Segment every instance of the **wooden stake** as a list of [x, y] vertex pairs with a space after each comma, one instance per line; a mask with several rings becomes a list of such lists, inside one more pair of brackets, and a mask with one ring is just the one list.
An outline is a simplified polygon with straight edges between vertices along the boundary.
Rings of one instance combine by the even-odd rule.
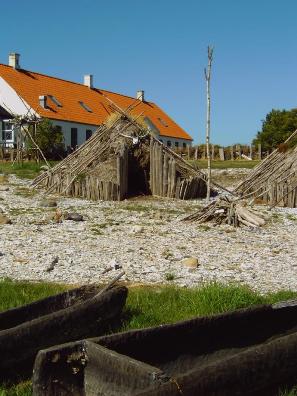
[[207, 172], [208, 176], [207, 181], [207, 201], [211, 200], [210, 199], [211, 183], [211, 167], [210, 146], [209, 148], [210, 140], [210, 88], [211, 70], [213, 55], [213, 48], [209, 46], [208, 47], [208, 68], [204, 70], [206, 82], [207, 100], [207, 111], [206, 132], [206, 146], [208, 165]]

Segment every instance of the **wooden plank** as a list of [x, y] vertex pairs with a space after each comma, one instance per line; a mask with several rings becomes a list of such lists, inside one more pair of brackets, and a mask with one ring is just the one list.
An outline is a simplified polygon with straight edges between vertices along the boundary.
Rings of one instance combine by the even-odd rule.
[[163, 196], [163, 165], [164, 157], [162, 147], [163, 146], [159, 145], [159, 196]]
[[176, 163], [175, 159], [172, 159], [171, 177], [171, 196], [172, 198], [175, 197], [176, 183]]
[[163, 192], [162, 196], [166, 197], [167, 196], [168, 188], [168, 177], [169, 161], [169, 157], [167, 153], [165, 153], [163, 163]]
[[153, 195], [154, 195], [153, 191], [154, 183], [154, 144], [153, 139], [151, 136], [150, 143], [150, 172], [149, 183], [152, 196]]

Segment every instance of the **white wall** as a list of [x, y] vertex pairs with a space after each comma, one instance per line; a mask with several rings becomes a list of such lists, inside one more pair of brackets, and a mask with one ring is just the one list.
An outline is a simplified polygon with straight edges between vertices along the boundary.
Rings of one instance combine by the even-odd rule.
[[74, 123], [76, 122], [69, 122], [57, 120], [51, 120], [53, 124], [53, 125], [62, 127], [61, 128], [64, 136], [64, 140], [65, 148], [67, 148], [67, 146], [71, 146], [71, 128], [77, 128], [77, 135], [78, 145], [80, 145], [85, 142], [86, 138], [86, 131], [87, 129], [92, 130], [92, 134], [96, 131], [98, 127], [93, 125]]
[[187, 147], [188, 145], [190, 146], [192, 145], [192, 141], [183, 139], [169, 137], [160, 135], [157, 138], [162, 141], [164, 145], [169, 146], [168, 143], [169, 140], [171, 143], [171, 148], [175, 148], [175, 142], [178, 142], [179, 144], [178, 148], [183, 148], [183, 143], [185, 143]]
[[38, 115], [26, 102], [21, 100], [21, 98], [17, 95], [16, 91], [13, 90], [1, 76], [0, 78], [0, 106], [1, 106], [6, 110], [13, 113], [14, 114], [20, 115], [24, 115], [28, 114], [28, 109], [30, 109], [32, 114]]

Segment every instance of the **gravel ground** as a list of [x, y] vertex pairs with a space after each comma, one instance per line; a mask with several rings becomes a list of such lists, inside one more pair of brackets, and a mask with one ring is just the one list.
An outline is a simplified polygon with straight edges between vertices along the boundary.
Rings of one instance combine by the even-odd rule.
[[[29, 181], [19, 179], [12, 175], [7, 184], [0, 184], [0, 208], [12, 220], [12, 224], [0, 225], [0, 277], [13, 279], [70, 283], [87, 283], [110, 279], [116, 272], [108, 273], [102, 276], [101, 272], [109, 266], [118, 264], [127, 271], [124, 278], [127, 282], [144, 284], [171, 283], [186, 287], [193, 287], [209, 281], [230, 282], [245, 284], [262, 293], [284, 289], [297, 290], [297, 209], [278, 208], [268, 212], [266, 207], [257, 207], [261, 212], [265, 212], [269, 219], [265, 227], [257, 229], [243, 228], [235, 229], [229, 226], [200, 225], [180, 221], [184, 217], [200, 208], [205, 202], [200, 200], [180, 201], [165, 199], [141, 198], [120, 202], [98, 202], [53, 196], [62, 212], [76, 212], [84, 216], [85, 221], [81, 222], [66, 220], [57, 225], [51, 218], [56, 209], [41, 207], [40, 203], [44, 199], [42, 190], [32, 191], [29, 186]], [[234, 183], [234, 171], [243, 176], [249, 171], [235, 169], [214, 172], [218, 182], [227, 171]], [[198, 258], [198, 268], [188, 268], [181, 262], [188, 257]]]

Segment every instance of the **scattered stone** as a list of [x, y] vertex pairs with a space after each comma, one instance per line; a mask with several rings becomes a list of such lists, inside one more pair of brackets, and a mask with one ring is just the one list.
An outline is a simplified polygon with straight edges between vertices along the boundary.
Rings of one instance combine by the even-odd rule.
[[25, 258], [21, 257], [14, 257], [14, 261], [22, 264], [28, 264], [29, 262], [29, 260]]
[[[117, 260], [113, 258], [109, 263], [109, 264], [107, 268], [108, 272], [111, 269], [117, 270], [122, 268], [122, 265], [121, 264], [117, 262]], [[103, 272], [104, 274], [104, 271]]]
[[52, 261], [50, 265], [47, 267], [46, 272], [52, 272], [50, 271], [54, 270], [55, 266], [58, 262], [59, 258], [57, 257], [55, 257]]
[[0, 184], [0, 192], [4, 192], [9, 191], [9, 187], [5, 186], [1, 186]]
[[55, 213], [54, 218], [53, 218], [56, 223], [61, 223], [62, 221], [62, 213], [61, 209], [57, 208]]
[[2, 252], [0, 252], [0, 257], [3, 257], [4, 255], [4, 253]]
[[51, 200], [45, 199], [41, 201], [40, 202], [40, 206], [43, 207], [57, 207], [57, 202], [55, 200]]
[[63, 217], [64, 217], [64, 220], [70, 220], [79, 222], [80, 221], [84, 221], [84, 220], [83, 216], [77, 213], [65, 213]]
[[11, 224], [12, 224], [12, 222], [7, 216], [3, 215], [0, 214], [0, 225]]
[[183, 265], [188, 268], [193, 269], [197, 268], [199, 266], [199, 262], [197, 258], [193, 257], [189, 257], [184, 259], [183, 258], [182, 263]]
[[144, 228], [143, 227], [139, 225], [136, 225], [132, 227], [130, 233], [131, 234], [140, 234], [144, 232]]
[[164, 217], [161, 211], [160, 210], [156, 212], [155, 217], [156, 219], [161, 220], [164, 218]]

